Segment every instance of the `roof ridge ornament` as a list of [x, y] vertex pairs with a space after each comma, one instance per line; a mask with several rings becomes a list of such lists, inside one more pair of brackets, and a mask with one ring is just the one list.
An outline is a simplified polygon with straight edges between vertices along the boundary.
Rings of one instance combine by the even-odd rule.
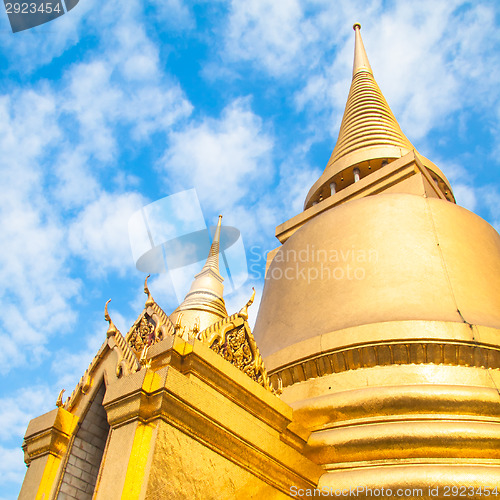
[[256, 292], [254, 287], [252, 287], [253, 292], [251, 297], [247, 302], [243, 308], [238, 312], [238, 315], [245, 320], [248, 320], [248, 308], [253, 304], [255, 297]]
[[144, 293], [148, 295], [148, 297], [146, 301], [145, 306], [146, 310], [149, 306], [152, 306], [155, 302], [149, 289], [148, 286], [147, 282], [149, 277], [150, 277], [150, 274], [148, 274], [145, 279], [144, 288]]
[[109, 326], [107, 332], [107, 336], [108, 338], [115, 335], [118, 331], [118, 330], [110, 317], [109, 313], [108, 312], [108, 305], [111, 300], [110, 298], [105, 304], [105, 312], [104, 317], [105, 315], [105, 319], [109, 324]]

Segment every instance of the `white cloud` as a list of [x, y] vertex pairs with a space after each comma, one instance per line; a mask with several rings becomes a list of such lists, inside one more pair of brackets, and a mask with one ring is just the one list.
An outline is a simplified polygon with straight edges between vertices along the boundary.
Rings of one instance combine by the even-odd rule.
[[[304, 1], [288, 0], [281, 2], [274, 2], [270, 0], [260, 0], [252, 2], [241, 0], [232, 0], [225, 33], [223, 57], [228, 57], [237, 61], [249, 61], [259, 69], [263, 69], [274, 77], [293, 77], [300, 80], [325, 66], [322, 57], [334, 46], [343, 43], [354, 21], [360, 21], [359, 16], [366, 17], [376, 15], [382, 4], [379, 0], [346, 1], [334, 2], [327, 0], [312, 0]], [[326, 66], [330, 66], [332, 61], [327, 61]]]
[[26, 467], [23, 462], [23, 452], [21, 448], [22, 440], [29, 422], [33, 418], [50, 410], [51, 406], [55, 408], [57, 394], [46, 386], [32, 386], [21, 389], [14, 395], [0, 398], [0, 438], [5, 445], [0, 445], [0, 475], [3, 483], [20, 483], [26, 472]]
[[[105, 39], [84, 60], [68, 66], [58, 84], [45, 81], [36, 88], [18, 87], [8, 96], [0, 96], [0, 144], [3, 154], [0, 160], [0, 182], [7, 187], [0, 201], [0, 221], [3, 231], [3, 243], [0, 249], [0, 282], [2, 286], [0, 297], [5, 314], [0, 325], [0, 337], [5, 347], [0, 356], [3, 370], [28, 362], [40, 362], [47, 355], [45, 344], [57, 332], [62, 334], [72, 327], [77, 315], [73, 307], [82, 283], [71, 276], [70, 264], [74, 255], [83, 258], [94, 276], [114, 271], [122, 274], [132, 266], [126, 225], [129, 214], [143, 203], [140, 196], [127, 191], [137, 180], [124, 173], [116, 173], [112, 186], [119, 193], [108, 193], [109, 187], [101, 184], [102, 162], [113, 168], [119, 145], [117, 128], [121, 128], [135, 141], [148, 141], [148, 134], [166, 130], [192, 111], [179, 86], [162, 70], [157, 46], [152, 42], [141, 24], [142, 4], [134, 2], [125, 5], [112, 1], [103, 6], [88, 0], [58, 21], [58, 34], [41, 43], [51, 54], [41, 57], [33, 45], [43, 30], [35, 30], [17, 38], [16, 54], [23, 54], [27, 70], [47, 62], [74, 42], [65, 26], [81, 27], [84, 12], [88, 16], [93, 9], [101, 9], [95, 20], [97, 24], [108, 23]], [[52, 50], [53, 37], [58, 39], [62, 48]]]
[[[477, 40], [486, 43], [487, 33], [494, 28], [490, 10], [481, 5], [468, 6], [462, 1], [426, 1], [417, 4], [397, 3], [394, 11], [383, 12], [378, 29], [366, 29], [365, 41], [376, 77], [390, 104], [398, 116], [403, 129], [412, 140], [423, 138], [432, 128], [443, 124], [450, 115], [470, 104], [470, 97], [466, 91], [473, 81], [482, 88], [485, 84], [477, 71], [466, 71], [461, 61], [475, 60], [477, 67], [486, 70], [490, 58], [477, 51]], [[461, 14], [456, 14], [459, 7], [463, 8]]]
[[101, 275], [112, 270], [122, 275], [134, 267], [134, 263], [130, 247], [128, 232], [128, 221], [131, 215], [143, 205], [143, 198], [138, 194], [134, 193], [112, 194], [103, 192], [98, 199], [87, 205], [80, 213], [76, 219], [70, 226], [68, 232], [68, 244], [73, 254], [82, 257], [86, 261], [90, 274]]
[[112, 27], [105, 52], [90, 61], [74, 64], [66, 74], [67, 91], [62, 109], [76, 119], [79, 126], [80, 139], [89, 154], [94, 154], [99, 160], [107, 162], [114, 160], [118, 148], [115, 129], [117, 125], [131, 127], [134, 140], [147, 139], [148, 135], [154, 132], [167, 129], [175, 122], [191, 114], [192, 107], [185, 97], [179, 85], [161, 71], [158, 48], [147, 36], [142, 26], [132, 19], [126, 19], [123, 23]]
[[51, 194], [56, 203], [60, 204], [62, 208], [69, 209], [80, 208], [89, 202], [97, 198], [101, 188], [97, 179], [91, 172], [89, 165], [89, 156], [79, 147], [72, 149], [69, 145], [65, 148], [62, 148], [53, 165], [54, 177], [54, 185], [50, 188]]
[[123, 93], [120, 88], [113, 85], [110, 81], [112, 70], [103, 59], [87, 63], [82, 63], [74, 66], [70, 73], [70, 81], [68, 87], [69, 92], [63, 108], [67, 112], [75, 116], [80, 126], [81, 140], [98, 159], [104, 161], [112, 159], [116, 151], [116, 144], [110, 124], [116, 121], [120, 113], [120, 107], [123, 100]]
[[472, 185], [458, 184], [453, 185], [453, 191], [457, 204], [473, 212], [476, 209], [477, 205], [476, 189]]
[[[69, 397], [72, 392], [92, 361], [94, 357], [102, 345], [106, 340], [106, 333], [108, 326], [104, 319], [104, 313], [95, 311], [90, 318], [86, 318], [86, 326], [88, 333], [81, 336], [78, 349], [67, 350], [66, 348], [53, 352], [51, 367], [51, 371], [55, 376], [55, 382], [54, 384], [58, 391], [65, 389], [63, 399]], [[118, 313], [114, 312], [113, 319], [120, 316]]]
[[0, 445], [0, 474], [2, 478], [2, 482], [5, 484], [10, 482], [21, 483], [26, 473], [26, 467], [23, 462], [23, 452], [20, 446], [15, 448], [6, 448]]
[[151, 0], [151, 3], [155, 6], [157, 15], [161, 23], [168, 27], [169, 29], [178, 31], [181, 30], [185, 30], [194, 28], [196, 23], [193, 15], [186, 3], [181, 0]]
[[0, 162], [0, 182], [7, 187], [0, 200], [0, 224], [2, 228], [2, 244], [0, 248], [0, 282], [2, 286], [0, 297], [3, 313], [0, 329], [0, 335], [6, 348], [0, 356], [2, 371], [7, 371], [12, 367], [23, 363], [32, 356], [39, 360], [43, 354], [46, 337], [55, 330], [68, 328], [76, 318], [69, 303], [79, 290], [79, 281], [68, 276], [66, 265], [67, 253], [64, 243], [64, 231], [60, 224], [60, 218], [43, 193], [43, 170], [40, 164], [46, 151], [50, 151], [54, 143], [61, 135], [56, 120], [56, 104], [51, 92], [46, 89], [37, 92], [33, 90], [17, 91], [11, 97], [1, 96], [0, 103], [3, 119], [0, 128], [0, 147], [3, 152]]
[[311, 23], [304, 19], [301, 3], [296, 0], [289, 0], [278, 2], [271, 0], [259, 0], [250, 2], [239, 0], [232, 0], [225, 45], [225, 52], [233, 58], [248, 61], [254, 61], [260, 64], [271, 74], [278, 75], [291, 72], [297, 65], [297, 59], [302, 59], [305, 55], [304, 50], [317, 35]]
[[[319, 25], [323, 59], [333, 41], [338, 45], [334, 59], [317, 65], [307, 74], [302, 88], [295, 96], [297, 108], [314, 112], [316, 125], [323, 124], [334, 138], [337, 133], [346, 100], [353, 54], [354, 37], [350, 28], [354, 19], [363, 24], [362, 35], [375, 77], [404, 131], [412, 141], [421, 142], [432, 129], [446, 124], [450, 117], [472, 106], [480, 107], [488, 111], [496, 92], [499, 73], [498, 38], [495, 27], [495, 11], [493, 5], [473, 4], [460, 0], [446, 1], [425, 0], [417, 3], [399, 2], [387, 8], [379, 2], [367, 2], [366, 7], [354, 16], [345, 2], [340, 5], [320, 2], [321, 10], [317, 17], [322, 19], [327, 14], [332, 23]], [[333, 40], [328, 37], [327, 28], [338, 34]], [[297, 78], [301, 80], [302, 66], [296, 65]], [[314, 49], [303, 45], [303, 50], [314, 55]], [[303, 61], [299, 54], [295, 60]], [[323, 117], [318, 123], [318, 114]], [[491, 50], [483, 50], [489, 46]]]
[[255, 197], [251, 193], [257, 183], [264, 186], [272, 175], [271, 155], [273, 144], [272, 136], [265, 129], [261, 119], [251, 111], [248, 99], [236, 99], [224, 110], [220, 119], [206, 118], [200, 123], [192, 123], [179, 132], [175, 132], [170, 135], [170, 146], [161, 164], [161, 168], [187, 188], [195, 186], [202, 204], [221, 214], [241, 202], [246, 201], [245, 196]]
[[0, 439], [9, 439], [13, 437], [20, 441], [24, 435], [29, 421], [36, 416], [47, 411], [47, 401], [53, 400], [53, 407], [55, 407], [57, 393], [56, 395], [46, 386], [34, 386], [22, 389], [13, 396], [4, 397], [0, 398]]

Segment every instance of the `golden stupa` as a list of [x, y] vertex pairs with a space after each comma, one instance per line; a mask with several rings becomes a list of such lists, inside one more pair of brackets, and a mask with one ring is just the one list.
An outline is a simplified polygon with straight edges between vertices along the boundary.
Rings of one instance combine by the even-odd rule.
[[416, 152], [400, 128], [374, 78], [362, 41], [359, 24], [355, 24], [355, 50], [353, 79], [337, 143], [323, 174], [307, 193], [303, 212], [277, 227], [276, 236], [283, 245], [269, 253], [265, 287], [253, 335], [247, 320], [253, 295], [237, 314], [227, 315], [218, 263], [221, 217], [218, 222], [208, 258], [181, 305], [168, 316], [154, 300], [145, 281], [146, 306], [126, 335], [121, 335], [106, 311], [107, 338], [70, 397], [63, 401], [62, 390], [54, 410], [29, 422], [23, 447], [28, 468], [20, 499], [156, 500], [163, 499], [275, 499], [321, 497], [471, 498], [498, 497], [500, 490], [500, 235], [480, 217], [456, 205], [448, 180], [434, 164]]
[[326, 169], [307, 195], [304, 212], [277, 227], [276, 235], [283, 245], [273, 253], [254, 333], [272, 380], [283, 384], [282, 400], [292, 406], [295, 418], [310, 431], [307, 456], [327, 470], [318, 484], [342, 489], [354, 486], [397, 488], [437, 487], [442, 495], [446, 486], [500, 487], [500, 235], [480, 217], [456, 205], [450, 185], [441, 171], [431, 162], [417, 153], [402, 131], [376, 83], [356, 24], [356, 42], [352, 83], [337, 143]]

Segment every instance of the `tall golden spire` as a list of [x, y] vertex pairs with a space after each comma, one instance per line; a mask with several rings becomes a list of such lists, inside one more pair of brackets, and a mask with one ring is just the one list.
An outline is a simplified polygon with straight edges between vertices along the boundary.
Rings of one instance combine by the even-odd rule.
[[355, 23], [355, 49], [353, 69], [353, 78], [336, 145], [326, 168], [334, 167], [336, 162], [350, 154], [354, 153], [359, 154], [362, 150], [366, 150], [372, 159], [374, 154], [373, 147], [385, 148], [389, 147], [396, 148], [396, 151], [384, 152], [384, 156], [400, 157], [415, 148], [413, 146], [403, 133], [399, 125], [375, 80], [365, 51], [360, 32], [360, 25]]
[[353, 27], [355, 34], [355, 45], [352, 81], [336, 145], [322, 176], [309, 192], [306, 201], [306, 207], [311, 205], [313, 197], [318, 197], [323, 190], [327, 191], [335, 175], [347, 169], [352, 168], [363, 162], [374, 160], [374, 164], [385, 162], [401, 157], [415, 149], [402, 131], [397, 121], [374, 78], [373, 74], [360, 33], [360, 24], [356, 23]]
[[218, 222], [207, 260], [201, 271], [195, 275], [189, 291], [183, 301], [179, 306], [170, 316], [172, 322], [183, 329], [190, 331], [201, 331], [217, 321], [228, 316], [223, 298], [223, 279], [219, 271], [219, 260], [221, 225], [222, 215], [219, 216]]
[[303, 212], [276, 227], [276, 236], [282, 244], [299, 228], [308, 221], [327, 210], [357, 198], [390, 192], [410, 193], [426, 197], [435, 197], [454, 202], [454, 196], [448, 181], [439, 168], [432, 162], [418, 153], [402, 131], [397, 121], [374, 78], [372, 69], [368, 59], [360, 33], [360, 26], [357, 22], [353, 27], [355, 34], [355, 43], [352, 81], [336, 144], [324, 172], [307, 193]]

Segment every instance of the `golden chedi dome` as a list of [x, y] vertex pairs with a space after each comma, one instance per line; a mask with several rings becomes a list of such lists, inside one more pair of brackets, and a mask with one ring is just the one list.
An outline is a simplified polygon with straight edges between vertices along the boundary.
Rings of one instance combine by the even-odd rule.
[[[319, 487], [346, 488], [386, 488], [421, 489], [432, 498], [446, 498], [446, 487], [495, 488], [500, 482], [500, 236], [486, 221], [456, 204], [447, 179], [434, 164], [417, 153], [402, 131], [374, 80], [357, 23], [353, 79], [337, 143], [326, 169], [307, 195], [304, 212], [277, 227], [276, 234], [283, 246], [270, 253], [266, 281], [254, 333], [274, 385], [283, 384], [282, 399], [293, 407], [295, 417], [311, 431], [308, 456], [325, 469]], [[428, 494], [428, 487], [438, 488], [438, 495]], [[357, 497], [370, 496], [365, 489]]]

